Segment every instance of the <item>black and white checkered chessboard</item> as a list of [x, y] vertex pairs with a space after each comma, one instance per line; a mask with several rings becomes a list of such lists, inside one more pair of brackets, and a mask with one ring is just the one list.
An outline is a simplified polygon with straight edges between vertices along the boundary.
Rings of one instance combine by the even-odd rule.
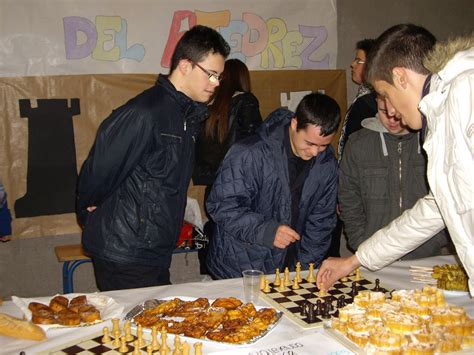
[[375, 286], [373, 282], [362, 277], [357, 282], [354, 274], [347, 277], [347, 281], [339, 281], [327, 291], [327, 295], [319, 297], [319, 289], [314, 282], [311, 283], [304, 279], [299, 283], [300, 289], [293, 290], [291, 285], [286, 287], [284, 291], [280, 291], [278, 286], [274, 286], [274, 284], [270, 282], [270, 292], [266, 293], [261, 290], [261, 298], [270, 305], [281, 311], [297, 324], [304, 328], [314, 328], [323, 326], [324, 322], [330, 319], [324, 319], [322, 315], [316, 315], [312, 322], [308, 319], [307, 315], [301, 315], [301, 307], [308, 301], [316, 305], [319, 299], [323, 303], [330, 301], [334, 308], [329, 312], [329, 316], [337, 316], [338, 312], [337, 301], [343, 294], [346, 304], [354, 302], [351, 294], [353, 281], [357, 283], [357, 291], [369, 290], [373, 290]]

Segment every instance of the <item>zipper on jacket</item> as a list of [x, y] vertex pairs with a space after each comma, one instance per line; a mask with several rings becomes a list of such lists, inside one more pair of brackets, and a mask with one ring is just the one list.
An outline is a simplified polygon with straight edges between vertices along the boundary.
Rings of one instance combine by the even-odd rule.
[[400, 214], [401, 214], [403, 203], [402, 190], [402, 143], [403, 142], [399, 141], [397, 150], [399, 155], [399, 210]]

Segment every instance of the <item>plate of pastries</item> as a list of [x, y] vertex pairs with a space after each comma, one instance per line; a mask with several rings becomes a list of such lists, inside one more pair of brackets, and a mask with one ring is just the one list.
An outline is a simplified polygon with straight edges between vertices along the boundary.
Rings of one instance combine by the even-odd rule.
[[443, 291], [433, 286], [426, 286], [419, 290], [401, 290], [393, 291], [391, 298], [386, 298], [384, 294], [371, 291], [362, 291], [354, 297], [354, 302], [339, 309], [338, 317], [333, 318], [326, 328], [328, 332], [339, 340], [356, 353], [371, 354], [409, 354], [474, 353], [474, 319], [470, 318], [463, 307], [452, 305], [446, 302]]
[[139, 326], [148, 331], [155, 327], [158, 331], [165, 329], [166, 332], [204, 341], [232, 344], [248, 344], [256, 342], [271, 331], [277, 324], [283, 313], [269, 307], [257, 307], [251, 303], [244, 303], [238, 299], [233, 297], [220, 298], [213, 300], [205, 298], [181, 297], [170, 297], [159, 300], [149, 300], [135, 307], [125, 316], [125, 320], [131, 320], [134, 326]]
[[47, 298], [29, 299], [13, 296], [12, 300], [23, 312], [28, 320], [47, 329], [51, 327], [75, 327], [92, 325], [122, 315], [123, 307], [118, 305], [113, 299], [107, 296], [96, 294], [69, 294], [65, 295], [57, 295]]

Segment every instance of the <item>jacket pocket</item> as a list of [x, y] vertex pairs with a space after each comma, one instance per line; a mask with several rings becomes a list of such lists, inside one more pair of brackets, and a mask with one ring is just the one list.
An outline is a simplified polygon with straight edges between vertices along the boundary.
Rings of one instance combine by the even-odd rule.
[[363, 170], [362, 193], [364, 198], [371, 199], [387, 199], [389, 190], [388, 181], [388, 169], [384, 167], [368, 167]]
[[159, 143], [155, 147], [146, 160], [146, 169], [149, 176], [162, 179], [166, 179], [176, 170], [179, 163], [179, 156], [182, 145], [182, 138], [176, 135], [164, 133], [161, 133], [158, 139]]

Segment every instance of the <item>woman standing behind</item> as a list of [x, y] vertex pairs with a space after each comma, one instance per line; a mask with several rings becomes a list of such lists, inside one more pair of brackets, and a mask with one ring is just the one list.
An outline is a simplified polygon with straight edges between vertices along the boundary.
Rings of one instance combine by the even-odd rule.
[[[223, 77], [214, 100], [210, 106], [210, 116], [204, 123], [196, 144], [195, 166], [193, 176], [193, 185], [206, 185], [204, 201], [205, 203], [215, 179], [216, 173], [229, 148], [235, 142], [254, 134], [262, 121], [258, 99], [251, 93], [250, 76], [247, 66], [238, 59], [230, 59], [225, 62]], [[201, 250], [199, 254], [201, 269], [201, 274], [208, 274], [205, 265], [205, 258], [208, 250]], [[204, 233], [211, 239], [214, 228], [214, 224], [208, 215], [209, 220], [204, 227]]]

